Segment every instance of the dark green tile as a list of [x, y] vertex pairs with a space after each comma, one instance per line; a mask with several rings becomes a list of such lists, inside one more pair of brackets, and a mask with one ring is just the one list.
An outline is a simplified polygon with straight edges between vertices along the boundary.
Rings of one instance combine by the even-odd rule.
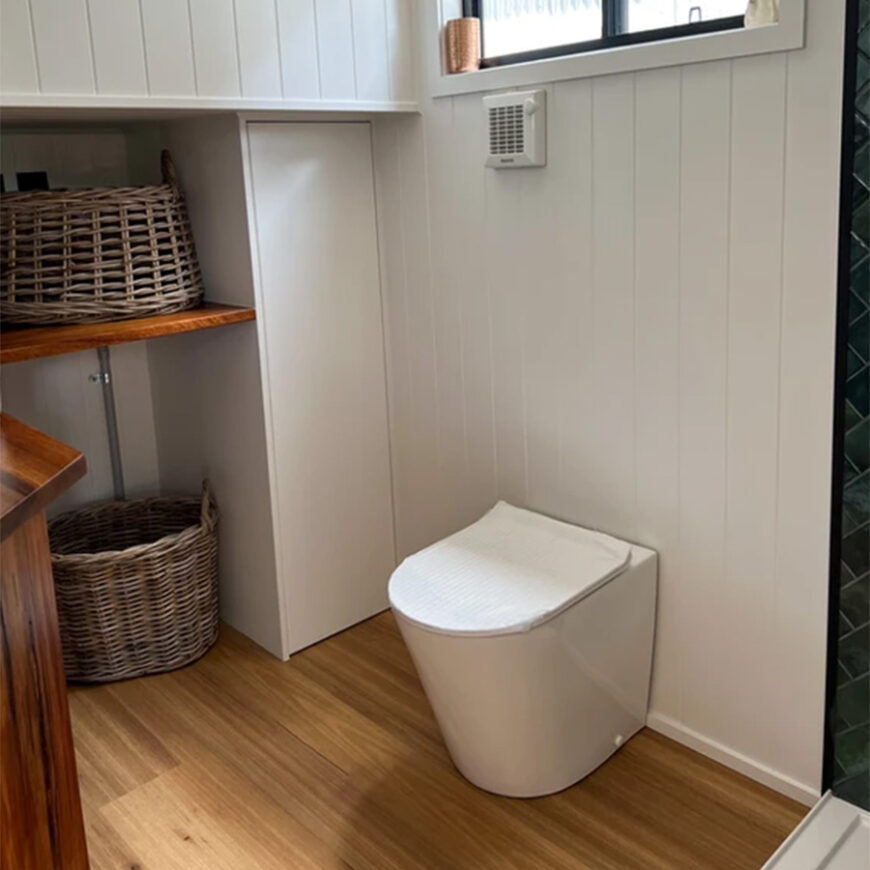
[[870, 412], [870, 370], [866, 367], [846, 381], [846, 394], [849, 401], [862, 417], [866, 417]]
[[[856, 525], [863, 525], [870, 517], [870, 475], [866, 472], [845, 485], [843, 495], [843, 503], [844, 511], [849, 515]], [[857, 577], [863, 573], [863, 563], [859, 560], [848, 558], [846, 561]], [[850, 544], [850, 553], [854, 553], [860, 544], [859, 540], [854, 544]], [[858, 539], [862, 531], [853, 532], [850, 529], [849, 538], [854, 534]], [[868, 537], [866, 528], [862, 533]]]
[[836, 704], [838, 713], [846, 723], [852, 726], [864, 725], [870, 722], [870, 675], [866, 675], [841, 687], [837, 690]]
[[858, 774], [870, 767], [870, 726], [864, 725], [835, 736], [835, 755], [842, 768], [846, 777]]
[[853, 266], [850, 275], [850, 286], [853, 292], [866, 303], [870, 300], [870, 257], [866, 257]]
[[870, 622], [870, 578], [865, 576], [842, 589], [840, 599], [840, 611], [848, 620], [852, 626], [859, 627]]
[[847, 778], [838, 778], [834, 784], [833, 791], [836, 796], [866, 810], [870, 810], [870, 772], [862, 772], [856, 776]]
[[863, 418], [858, 413], [851, 405], [850, 403], [846, 402], [845, 419], [845, 427], [847, 431], [851, 430], [856, 425], [861, 422]]
[[846, 436], [845, 447], [846, 455], [855, 468], [860, 472], [867, 470], [870, 465], [870, 417], [850, 430]]
[[862, 676], [870, 670], [870, 626], [865, 626], [842, 638], [839, 644], [838, 659], [848, 673], [854, 678]]
[[[850, 323], [847, 340], [849, 347], [853, 349], [860, 357], [866, 361], [870, 358], [870, 315], [866, 310], [863, 314]], [[855, 298], [854, 294], [850, 294], [850, 298]]]
[[855, 629], [841, 611], [839, 615], [839, 626], [838, 637], [842, 638], [844, 636], [850, 633]]
[[867, 310], [867, 305], [854, 293], [850, 293], [849, 298], [848, 319], [850, 324], [853, 323], [861, 317]]
[[862, 147], [857, 148], [855, 152], [853, 175], [858, 181], [866, 187], [870, 187], [870, 144], [865, 143]]

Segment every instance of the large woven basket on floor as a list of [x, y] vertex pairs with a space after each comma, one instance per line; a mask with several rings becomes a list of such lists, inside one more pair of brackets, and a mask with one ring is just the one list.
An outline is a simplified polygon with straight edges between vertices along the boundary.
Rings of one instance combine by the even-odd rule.
[[196, 306], [203, 297], [203, 285], [187, 211], [168, 151], [162, 154], [163, 185], [6, 193], [0, 197], [0, 231], [3, 240], [0, 255], [0, 309], [4, 323], [47, 325], [65, 323], [111, 321], [179, 311]]
[[218, 637], [217, 551], [217, 511], [206, 484], [201, 498], [158, 498], [111, 502], [71, 511], [49, 522], [49, 533], [65, 671], [68, 681], [101, 682], [166, 671], [186, 665], [204, 654]]

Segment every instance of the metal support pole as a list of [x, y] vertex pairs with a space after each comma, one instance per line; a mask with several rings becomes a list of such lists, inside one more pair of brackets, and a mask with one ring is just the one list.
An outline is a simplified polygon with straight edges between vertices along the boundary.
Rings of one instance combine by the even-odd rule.
[[99, 366], [99, 372], [90, 376], [90, 381], [101, 384], [106, 421], [114, 494], [115, 500], [123, 500], [125, 496], [125, 491], [116, 412], [112, 380], [110, 355], [109, 348], [105, 346], [97, 347]]

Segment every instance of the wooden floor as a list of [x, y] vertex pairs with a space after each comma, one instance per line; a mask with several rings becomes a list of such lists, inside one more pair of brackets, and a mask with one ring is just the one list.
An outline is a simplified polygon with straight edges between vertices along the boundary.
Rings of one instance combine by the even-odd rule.
[[467, 784], [452, 766], [392, 617], [386, 613], [281, 663], [226, 627], [217, 646], [201, 662], [172, 674], [71, 691], [72, 714], [93, 870], [266, 870], [352, 868], [356, 870], [562, 870], [655, 870], [716, 868], [757, 870], [800, 819], [804, 808], [652, 732], [642, 732], [584, 782], [556, 796], [526, 801], [494, 797]]

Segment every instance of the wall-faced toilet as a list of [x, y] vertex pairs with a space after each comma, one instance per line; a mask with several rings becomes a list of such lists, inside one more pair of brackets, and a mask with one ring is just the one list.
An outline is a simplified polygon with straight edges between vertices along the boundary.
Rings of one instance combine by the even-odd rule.
[[656, 552], [500, 502], [478, 522], [406, 559], [395, 571], [389, 583], [390, 602], [453, 760], [464, 777], [485, 790], [514, 797], [535, 797], [564, 789], [593, 771], [646, 723], [653, 646], [657, 565]]

